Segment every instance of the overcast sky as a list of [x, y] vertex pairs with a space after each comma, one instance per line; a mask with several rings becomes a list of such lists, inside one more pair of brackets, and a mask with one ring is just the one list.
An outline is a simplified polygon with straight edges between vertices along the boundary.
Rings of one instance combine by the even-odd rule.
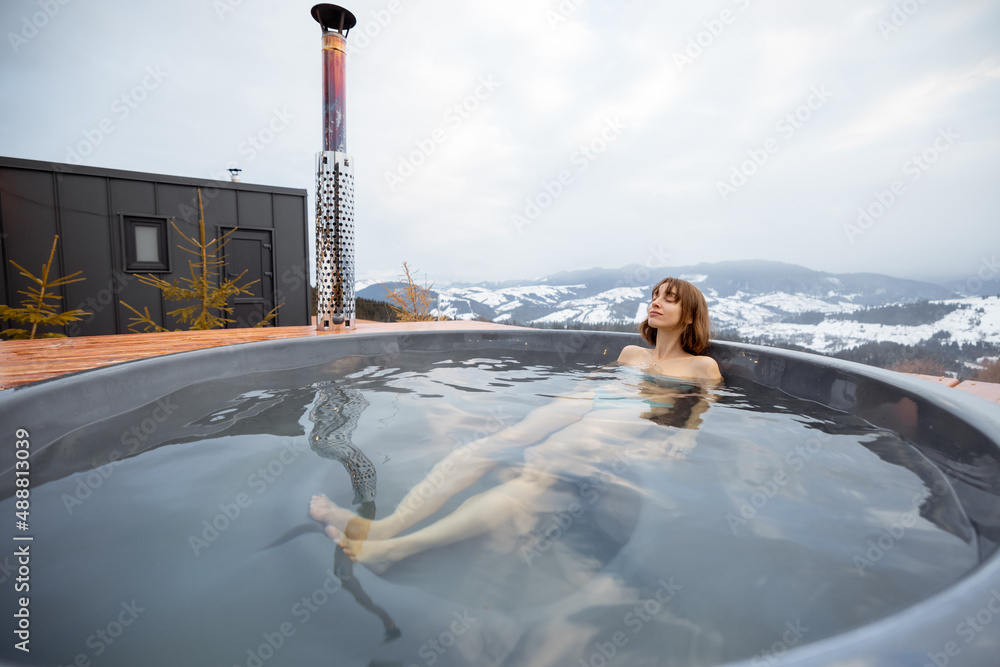
[[[968, 278], [1000, 251], [1000, 5], [997, 0], [712, 0], [349, 0], [359, 24], [348, 37], [348, 152], [356, 158], [357, 272], [361, 278], [392, 278], [404, 260], [435, 282], [530, 278], [564, 270], [643, 264], [654, 266], [741, 259], [771, 259], [834, 272], [872, 271], [901, 277]], [[320, 28], [309, 15], [311, 0], [180, 0], [158, 3], [111, 0], [4, 0], [0, 6], [1, 156], [216, 179], [233, 165], [242, 168], [244, 182], [308, 189], [312, 219], [315, 153], [321, 148]]]

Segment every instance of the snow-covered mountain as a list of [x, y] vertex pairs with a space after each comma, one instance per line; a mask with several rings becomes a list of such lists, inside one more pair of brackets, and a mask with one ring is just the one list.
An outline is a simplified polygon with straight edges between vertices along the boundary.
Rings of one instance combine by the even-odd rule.
[[[740, 261], [651, 269], [635, 265], [617, 269], [597, 269], [560, 273], [539, 280], [453, 285], [435, 290], [442, 314], [453, 319], [487, 319], [497, 322], [529, 324], [636, 324], [644, 320], [652, 286], [666, 275], [678, 276], [695, 284], [704, 292], [716, 330], [732, 331], [749, 338], [789, 342], [827, 354], [874, 340], [913, 344], [945, 331], [950, 341], [963, 343], [982, 341], [1000, 344], [1000, 297], [969, 297], [935, 284], [874, 274], [832, 274], [782, 262]], [[889, 319], [867, 309], [930, 301], [942, 306], [916, 316], [889, 309]], [[378, 284], [358, 284], [358, 297], [383, 300], [385, 292]]]

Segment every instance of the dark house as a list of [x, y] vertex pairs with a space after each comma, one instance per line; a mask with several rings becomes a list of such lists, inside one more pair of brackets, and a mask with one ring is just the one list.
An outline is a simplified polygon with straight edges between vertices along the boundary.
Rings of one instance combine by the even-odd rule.
[[275, 306], [281, 304], [274, 325], [307, 325], [310, 318], [307, 241], [307, 190], [171, 176], [0, 157], [0, 300], [11, 307], [19, 307], [29, 283], [11, 263], [11, 259], [38, 276], [50, 253], [54, 235], [60, 236], [53, 271], [56, 277], [82, 270], [85, 280], [62, 287], [62, 310], [83, 309], [89, 314], [81, 321], [64, 328], [69, 336], [128, 333], [132, 313], [119, 302], [123, 301], [141, 312], [147, 307], [154, 321], [169, 329], [182, 328], [167, 312], [191, 302], [165, 302], [160, 291], [137, 280], [139, 274], [154, 274], [168, 281], [191, 275], [187, 262], [196, 257], [177, 246], [190, 247], [173, 228], [172, 221], [189, 237], [199, 238], [197, 189], [201, 188], [207, 241], [235, 229], [223, 253], [227, 256], [225, 273], [235, 276], [247, 271], [240, 283], [254, 281], [250, 295], [241, 295], [229, 303], [234, 306], [232, 327], [251, 327]]

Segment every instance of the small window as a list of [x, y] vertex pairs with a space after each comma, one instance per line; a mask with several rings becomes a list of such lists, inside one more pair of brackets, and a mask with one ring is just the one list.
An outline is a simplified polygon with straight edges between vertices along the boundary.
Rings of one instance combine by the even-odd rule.
[[167, 231], [167, 220], [162, 218], [122, 215], [123, 226], [126, 272], [170, 272]]

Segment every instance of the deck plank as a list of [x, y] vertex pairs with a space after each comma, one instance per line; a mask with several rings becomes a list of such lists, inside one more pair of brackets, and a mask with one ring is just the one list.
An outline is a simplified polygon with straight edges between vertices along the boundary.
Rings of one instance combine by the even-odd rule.
[[996, 403], [1000, 406], [1000, 384], [982, 382], [978, 381], [967, 380], [957, 385], [956, 389], [976, 395]]
[[488, 328], [517, 328], [493, 323], [455, 321], [400, 323], [387, 323], [358, 320], [354, 331], [321, 332], [310, 326], [170, 332], [142, 334], [120, 334], [100, 336], [0, 342], [0, 389], [5, 389], [66, 374], [133, 360], [173, 353], [268, 340], [336, 335], [355, 335], [379, 332], [397, 332], [443, 330], [466, 330]]

